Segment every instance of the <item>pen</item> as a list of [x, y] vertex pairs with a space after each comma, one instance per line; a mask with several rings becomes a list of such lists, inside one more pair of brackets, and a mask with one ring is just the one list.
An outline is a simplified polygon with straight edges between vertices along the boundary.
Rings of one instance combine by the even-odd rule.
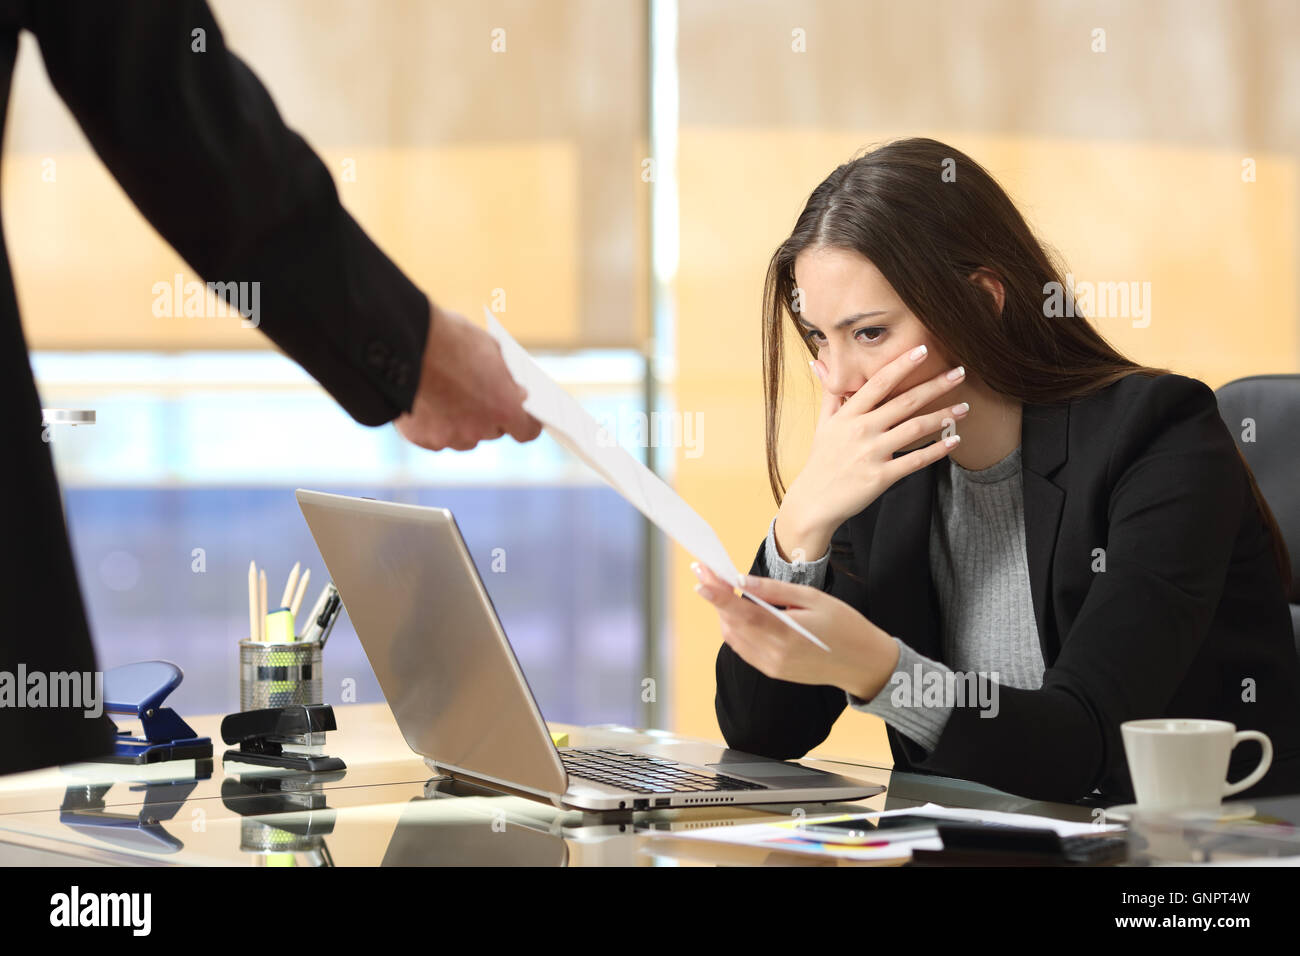
[[328, 637], [341, 605], [341, 599], [335, 586], [330, 582], [325, 585], [309, 620], [303, 635], [303, 641], [318, 641], [323, 646]]
[[312, 641], [316, 639], [320, 632], [315, 626], [321, 615], [332, 592], [333, 586], [328, 582], [321, 590], [317, 599], [305, 620], [303, 633], [301, 637], [303, 641]]
[[319, 642], [322, 651], [330, 635], [342, 608], [341, 597], [336, 590], [329, 601], [323, 614], [324, 621]]

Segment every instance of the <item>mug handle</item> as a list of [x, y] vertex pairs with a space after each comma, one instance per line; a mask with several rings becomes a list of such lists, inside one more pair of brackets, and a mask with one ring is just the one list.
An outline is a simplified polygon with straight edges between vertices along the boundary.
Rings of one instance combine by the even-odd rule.
[[1270, 739], [1261, 732], [1253, 730], [1235, 732], [1231, 750], [1244, 740], [1254, 739], [1259, 741], [1263, 750], [1261, 761], [1255, 770], [1246, 777], [1235, 783], [1225, 783], [1223, 792], [1223, 796], [1231, 795], [1239, 792], [1258, 782], [1268, 770], [1271, 765], [1273, 750]]

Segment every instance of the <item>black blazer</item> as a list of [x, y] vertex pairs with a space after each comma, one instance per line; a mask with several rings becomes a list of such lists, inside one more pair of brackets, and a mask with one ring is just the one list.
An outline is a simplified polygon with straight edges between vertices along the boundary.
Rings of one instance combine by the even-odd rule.
[[[206, 282], [260, 281], [260, 330], [315, 377], [355, 420], [371, 426], [387, 422], [412, 405], [429, 324], [428, 300], [369, 239], [340, 204], [330, 173], [306, 143], [283, 123], [267, 91], [242, 61], [229, 52], [206, 4], [195, 0], [138, 0], [121, 4], [98, 0], [0, 0], [0, 98], [7, 103], [20, 29], [34, 33], [51, 81], [106, 166], [146, 218]], [[0, 443], [4, 451], [4, 506], [0, 510], [0, 671], [85, 672], [96, 667], [49, 450], [42, 438], [41, 406], [33, 380], [6, 255], [0, 262]], [[82, 708], [21, 708], [0, 703], [0, 774], [89, 758], [111, 748], [109, 718], [87, 719]], [[192, 51], [195, 29], [206, 31], [206, 52]]]
[[[999, 687], [999, 714], [989, 719], [973, 707], [956, 707], [933, 753], [891, 727], [887, 731], [896, 770], [956, 776], [1036, 799], [1076, 801], [1098, 789], [1106, 799], [1132, 801], [1133, 795], [1119, 728], [1123, 721], [1163, 716], [1215, 718], [1267, 733], [1275, 747], [1272, 768], [1246, 795], [1300, 792], [1300, 670], [1286, 601], [1264, 522], [1250, 492], [1247, 475], [1208, 385], [1182, 375], [1130, 375], [1090, 396], [1060, 404], [1024, 405], [1022, 431], [1024, 517], [1032, 601], [1046, 670], [1041, 690]], [[942, 661], [940, 619], [927, 555], [936, 468], [949, 466], [946, 457], [902, 479], [836, 531], [833, 542], [851, 549], [851, 568], [829, 569], [822, 587], [925, 656]], [[725, 739], [732, 748], [782, 759], [798, 758], [823, 741], [848, 702], [842, 688], [789, 683], [764, 676], [724, 644], [717, 655], [716, 713]], [[1229, 779], [1241, 779], [1258, 761], [1260, 745], [1247, 741], [1234, 750]], [[768, 576], [761, 544], [750, 573]], [[1093, 572], [1096, 548], [1104, 548], [1105, 570]]]

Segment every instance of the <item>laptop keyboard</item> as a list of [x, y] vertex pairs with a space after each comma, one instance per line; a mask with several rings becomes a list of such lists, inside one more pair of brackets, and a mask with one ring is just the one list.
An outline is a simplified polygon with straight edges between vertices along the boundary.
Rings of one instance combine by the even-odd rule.
[[565, 768], [570, 776], [638, 793], [655, 793], [754, 790], [769, 789], [763, 785], [648, 755], [625, 752], [610, 748], [586, 749], [567, 748], [558, 750]]

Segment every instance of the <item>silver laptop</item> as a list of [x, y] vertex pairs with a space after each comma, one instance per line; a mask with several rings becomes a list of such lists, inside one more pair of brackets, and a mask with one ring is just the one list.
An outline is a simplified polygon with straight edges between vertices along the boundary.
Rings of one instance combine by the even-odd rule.
[[557, 806], [598, 812], [728, 804], [815, 803], [854, 800], [878, 794], [886, 788], [823, 771], [706, 744], [681, 743], [557, 749], [450, 510], [297, 490], [297, 500], [404, 737], [411, 748], [444, 773], [506, 792], [550, 802]]

